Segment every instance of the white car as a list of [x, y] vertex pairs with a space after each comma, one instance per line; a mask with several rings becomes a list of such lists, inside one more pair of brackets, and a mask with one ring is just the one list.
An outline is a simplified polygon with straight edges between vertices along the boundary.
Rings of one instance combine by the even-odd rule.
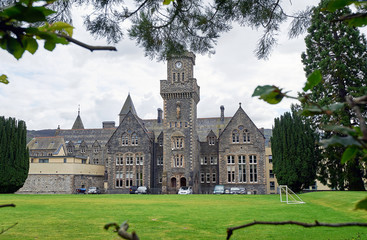
[[178, 194], [192, 194], [192, 188], [190, 187], [181, 187], [178, 192]]
[[90, 194], [100, 194], [101, 193], [98, 187], [91, 187], [89, 188], [87, 193]]

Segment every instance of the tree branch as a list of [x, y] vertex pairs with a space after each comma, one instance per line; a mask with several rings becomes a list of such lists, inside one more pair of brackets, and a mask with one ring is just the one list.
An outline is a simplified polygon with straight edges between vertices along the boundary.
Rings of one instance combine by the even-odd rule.
[[2, 234], [7, 231], [16, 226], [18, 223], [16, 223], [14, 224], [9, 227], [5, 229], [2, 229], [0, 232], [0, 234]]
[[93, 52], [93, 51], [98, 50], [103, 50], [116, 51], [118, 50], [114, 47], [110, 46], [92, 46], [79, 41], [69, 36], [68, 36], [61, 34], [57, 34], [57, 36], [65, 38], [66, 40], [84, 48], [85, 48]]
[[273, 222], [265, 221], [256, 221], [243, 225], [235, 227], [229, 228], [227, 228], [227, 240], [230, 239], [231, 236], [234, 230], [235, 230], [248, 227], [255, 225], [297, 225], [309, 228], [312, 227], [318, 227], [322, 226], [327, 227], [339, 227], [356, 226], [367, 227], [367, 223], [360, 223], [356, 222], [354, 224], [353, 222], [349, 223], [334, 223], [336, 224], [328, 223], [321, 223], [316, 220], [313, 224], [294, 221]]

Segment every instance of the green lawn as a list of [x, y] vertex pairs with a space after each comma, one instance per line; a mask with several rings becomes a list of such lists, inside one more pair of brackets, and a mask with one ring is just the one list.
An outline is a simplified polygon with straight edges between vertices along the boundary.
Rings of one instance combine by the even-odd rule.
[[[284, 203], [280, 203], [278, 195], [13, 195], [0, 195], [0, 204], [16, 203], [16, 208], [0, 208], [0, 231], [18, 222], [15, 227], [0, 235], [0, 239], [119, 239], [115, 232], [103, 230], [104, 224], [111, 222], [121, 223], [125, 220], [129, 221], [130, 231], [135, 229], [141, 240], [150, 239], [226, 239], [226, 227], [241, 225], [255, 220], [262, 221], [282, 221], [291, 220], [311, 223], [315, 221], [332, 223], [345, 222], [367, 222], [367, 211], [353, 210], [355, 203], [366, 196], [366, 192], [321, 192], [300, 195], [306, 204], [288, 205]], [[231, 239], [356, 239], [367, 239], [367, 228], [357, 227], [331, 228], [324, 227], [310, 228], [305, 228], [298, 226], [269, 226], [261, 225], [235, 231]]]

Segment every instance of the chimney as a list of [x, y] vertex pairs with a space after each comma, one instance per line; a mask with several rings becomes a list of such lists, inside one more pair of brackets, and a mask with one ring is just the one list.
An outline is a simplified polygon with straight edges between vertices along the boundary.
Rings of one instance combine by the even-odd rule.
[[224, 121], [224, 106], [222, 105], [220, 106], [221, 114], [220, 118], [223, 123]]
[[162, 123], [162, 112], [163, 112], [161, 108], [156, 109], [158, 110], [158, 116], [157, 121], [158, 123]]

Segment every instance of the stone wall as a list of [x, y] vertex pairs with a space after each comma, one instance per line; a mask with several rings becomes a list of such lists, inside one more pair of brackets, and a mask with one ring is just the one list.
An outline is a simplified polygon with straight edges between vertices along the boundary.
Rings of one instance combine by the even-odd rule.
[[27, 178], [23, 187], [19, 189], [17, 193], [28, 194], [71, 194], [76, 192], [76, 188], [81, 188], [83, 184], [85, 188], [94, 187], [98, 187], [103, 191], [103, 176], [80, 175], [48, 174], [31, 174]]

